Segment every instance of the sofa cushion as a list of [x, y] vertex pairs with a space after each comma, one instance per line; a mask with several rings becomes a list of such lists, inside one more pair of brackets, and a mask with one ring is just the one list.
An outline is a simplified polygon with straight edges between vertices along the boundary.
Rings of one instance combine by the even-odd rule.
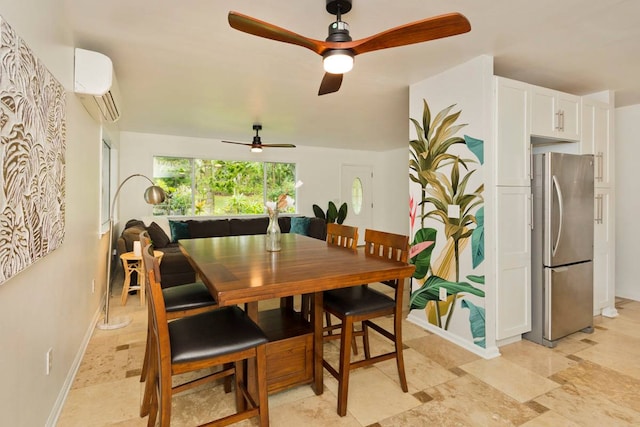
[[279, 216], [278, 219], [279, 225], [282, 233], [288, 233], [290, 232], [291, 224], [291, 218], [293, 217], [287, 216]]
[[290, 233], [300, 234], [307, 236], [308, 234], [308, 230], [310, 222], [310, 218], [306, 217], [292, 217], [291, 222]]
[[187, 223], [182, 221], [171, 221], [170, 219], [169, 223], [171, 231], [171, 238], [172, 242], [176, 242], [180, 239], [185, 239], [190, 238], [189, 229]]
[[326, 240], [326, 223], [324, 219], [318, 218], [310, 218], [309, 226], [307, 231], [307, 235], [314, 238], [321, 240]]
[[136, 225], [125, 229], [122, 233], [122, 237], [125, 243], [125, 247], [127, 252], [133, 251], [133, 241], [139, 241], [139, 236], [141, 232], [146, 230], [143, 223], [142, 225]]
[[147, 228], [147, 230], [151, 239], [152, 243], [155, 248], [164, 248], [169, 244], [171, 239], [167, 235], [164, 231], [156, 222], [152, 222]]
[[188, 220], [187, 222], [191, 239], [192, 238], [216, 237], [227, 236], [230, 234], [230, 227], [228, 219], [222, 219], [220, 220]]
[[266, 234], [266, 230], [268, 225], [268, 217], [260, 217], [258, 218], [248, 218], [244, 219], [238, 218], [232, 218], [229, 220], [230, 230], [230, 235], [236, 236], [241, 235], [247, 235]]

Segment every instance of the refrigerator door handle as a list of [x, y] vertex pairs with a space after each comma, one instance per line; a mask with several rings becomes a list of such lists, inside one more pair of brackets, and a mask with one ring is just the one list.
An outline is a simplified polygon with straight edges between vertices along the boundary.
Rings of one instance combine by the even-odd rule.
[[557, 179], [556, 175], [553, 175], [552, 178], [553, 182], [553, 186], [558, 196], [559, 219], [558, 232], [556, 241], [552, 249], [552, 255], [555, 256], [558, 248], [562, 233], [563, 217], [564, 217], [563, 212], [563, 197], [562, 192]]

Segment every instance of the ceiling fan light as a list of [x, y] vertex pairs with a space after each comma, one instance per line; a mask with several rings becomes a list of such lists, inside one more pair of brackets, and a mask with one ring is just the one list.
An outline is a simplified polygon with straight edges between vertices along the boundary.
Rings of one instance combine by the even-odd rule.
[[336, 50], [331, 50], [324, 54], [323, 61], [324, 70], [329, 73], [336, 74], [343, 74], [350, 71], [353, 67], [354, 61], [353, 53], [351, 51], [343, 49], [334, 49]]
[[262, 152], [262, 148], [257, 146], [252, 146], [250, 150], [250, 151], [254, 153], [258, 153]]

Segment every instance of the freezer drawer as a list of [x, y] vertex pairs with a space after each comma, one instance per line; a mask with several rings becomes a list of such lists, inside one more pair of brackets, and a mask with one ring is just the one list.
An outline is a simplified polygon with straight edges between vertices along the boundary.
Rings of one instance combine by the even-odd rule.
[[580, 330], [593, 327], [593, 262], [586, 262], [567, 266], [544, 269], [544, 301], [545, 301], [543, 338], [549, 341], [553, 341]]

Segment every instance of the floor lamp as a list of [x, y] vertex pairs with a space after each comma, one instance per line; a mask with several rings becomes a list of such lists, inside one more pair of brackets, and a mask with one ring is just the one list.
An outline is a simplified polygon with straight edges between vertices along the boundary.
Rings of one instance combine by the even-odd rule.
[[152, 185], [145, 190], [144, 194], [144, 198], [147, 203], [154, 205], [161, 203], [165, 200], [165, 193], [162, 188], [156, 186], [152, 180], [146, 176], [141, 174], [134, 174], [127, 177], [118, 187], [111, 204], [109, 223], [108, 254], [107, 262], [106, 285], [106, 295], [104, 313], [104, 321], [97, 324], [97, 328], [107, 330], [122, 328], [128, 325], [132, 320], [125, 316], [117, 317], [113, 319], [109, 319], [109, 304], [111, 288], [111, 261], [113, 256], [112, 251], [113, 226], [114, 218], [114, 209], [120, 190], [127, 181], [135, 177], [141, 177], [147, 179]]

